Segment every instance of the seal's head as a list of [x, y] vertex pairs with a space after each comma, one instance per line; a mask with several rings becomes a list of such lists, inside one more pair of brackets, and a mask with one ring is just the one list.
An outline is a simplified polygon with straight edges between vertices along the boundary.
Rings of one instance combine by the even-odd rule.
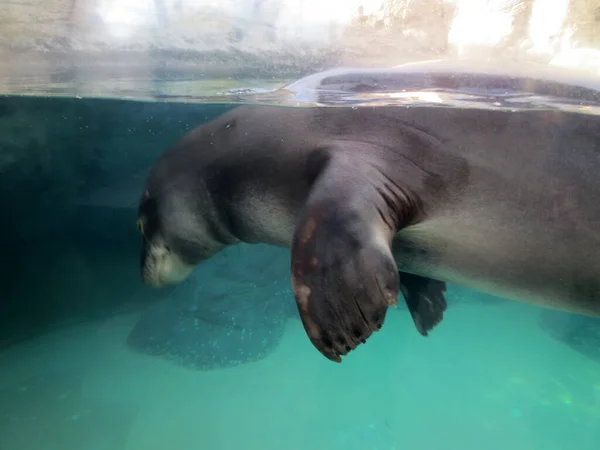
[[286, 121], [277, 120], [279, 108], [271, 112], [271, 119], [267, 119], [252, 108], [242, 106], [196, 128], [164, 152], [157, 160], [150, 171], [138, 206], [138, 226], [143, 237], [141, 262], [143, 279], [146, 284], [158, 287], [183, 281], [199, 263], [209, 258], [227, 246], [241, 242], [289, 245], [294, 227], [296, 211], [303, 203], [309, 187], [303, 172], [296, 169], [301, 163], [296, 155], [287, 156], [283, 150], [292, 139]]
[[141, 255], [141, 270], [144, 283], [156, 287], [179, 283], [185, 279], [201, 261], [209, 258], [230, 243], [223, 239], [221, 234], [214, 229], [219, 226], [213, 221], [215, 210], [208, 196], [196, 187], [195, 190], [184, 178], [172, 182], [162, 184], [159, 189], [146, 188], [139, 203], [137, 225], [143, 239]]

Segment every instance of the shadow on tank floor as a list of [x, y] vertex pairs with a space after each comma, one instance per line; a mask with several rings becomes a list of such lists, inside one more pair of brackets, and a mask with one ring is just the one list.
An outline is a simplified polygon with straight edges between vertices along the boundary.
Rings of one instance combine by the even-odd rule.
[[283, 335], [288, 318], [299, 317], [289, 282], [289, 250], [263, 245], [241, 244], [227, 248], [199, 266], [188, 279], [175, 287], [168, 299], [154, 304], [144, 312], [128, 337], [127, 344], [136, 351], [163, 358], [176, 364], [199, 370], [208, 370], [239, 365], [264, 359], [276, 349]]

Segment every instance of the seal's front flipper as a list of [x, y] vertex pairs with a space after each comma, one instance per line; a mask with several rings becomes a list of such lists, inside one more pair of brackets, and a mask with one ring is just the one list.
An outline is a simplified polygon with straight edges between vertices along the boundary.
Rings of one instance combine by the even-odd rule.
[[298, 217], [292, 247], [292, 279], [295, 296], [304, 327], [313, 345], [330, 360], [341, 362], [341, 358], [382, 327], [388, 306], [397, 304], [399, 289], [398, 271], [390, 247], [400, 217], [408, 217], [405, 211], [397, 212], [404, 204], [397, 187], [377, 169], [372, 166], [345, 160], [342, 153], [328, 159], [321, 165], [306, 204]]
[[447, 303], [444, 294], [446, 290], [446, 283], [436, 280], [403, 272], [399, 272], [400, 288], [417, 329], [421, 335], [426, 336], [436, 325], [442, 321], [444, 312], [447, 307]]

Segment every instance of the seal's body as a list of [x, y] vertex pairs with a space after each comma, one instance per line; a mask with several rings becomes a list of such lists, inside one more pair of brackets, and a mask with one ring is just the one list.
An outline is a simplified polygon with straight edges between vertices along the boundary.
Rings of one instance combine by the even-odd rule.
[[139, 208], [139, 221], [144, 237], [143, 272], [146, 283], [160, 285], [180, 281], [200, 262], [226, 246], [240, 242], [260, 242], [292, 248], [292, 282], [302, 321], [313, 344], [328, 358], [337, 361], [382, 326], [387, 307], [396, 303], [399, 291], [403, 293], [418, 330], [425, 335], [442, 319], [446, 304], [443, 294], [446, 280], [513, 299], [600, 317], [600, 115], [559, 110], [512, 110], [483, 107], [456, 108], [383, 106], [290, 108], [243, 105], [192, 132], [162, 155], [151, 172]]

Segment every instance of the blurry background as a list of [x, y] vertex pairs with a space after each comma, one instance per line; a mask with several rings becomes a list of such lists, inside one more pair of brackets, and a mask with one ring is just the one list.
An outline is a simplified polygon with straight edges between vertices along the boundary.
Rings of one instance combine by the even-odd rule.
[[392, 66], [406, 61], [453, 57], [499, 60], [529, 60], [597, 72], [600, 68], [600, 6], [593, 0], [200, 0], [11, 0], [3, 2], [0, 14], [0, 88], [5, 92], [50, 92], [68, 84], [69, 94], [149, 96], [182, 94], [207, 95], [237, 88], [274, 88], [287, 81], [317, 70], [339, 66]]

